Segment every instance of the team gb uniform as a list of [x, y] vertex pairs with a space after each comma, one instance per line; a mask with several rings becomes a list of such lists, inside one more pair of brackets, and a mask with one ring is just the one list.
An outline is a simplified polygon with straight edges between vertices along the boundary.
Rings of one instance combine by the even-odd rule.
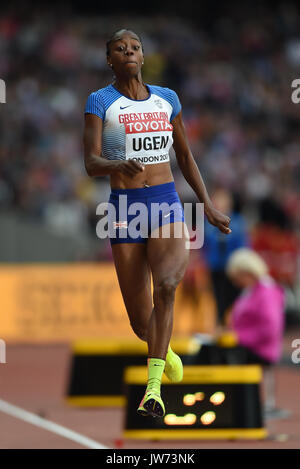
[[[160, 86], [146, 85], [149, 92], [149, 97], [143, 100], [133, 100], [120, 93], [112, 84], [91, 93], [86, 102], [85, 113], [93, 113], [103, 120], [102, 143], [102, 156], [109, 160], [134, 160], [144, 165], [165, 163], [169, 161], [169, 151], [173, 143], [173, 131], [172, 120], [177, 116], [181, 109], [181, 104], [175, 91]], [[164, 224], [176, 221], [184, 221], [182, 205], [176, 191], [174, 182], [135, 189], [112, 189], [109, 201], [115, 207], [116, 213], [108, 213], [109, 225], [109, 233], [111, 244], [123, 242], [146, 242], [152, 230]], [[142, 203], [147, 209], [147, 216], [141, 216], [138, 236], [133, 236], [130, 232], [130, 223], [136, 215], [131, 213], [130, 206], [137, 202]], [[127, 206], [125, 211], [120, 209], [120, 195], [127, 195]], [[155, 214], [151, 207], [154, 202], [162, 204], [160, 212]]]

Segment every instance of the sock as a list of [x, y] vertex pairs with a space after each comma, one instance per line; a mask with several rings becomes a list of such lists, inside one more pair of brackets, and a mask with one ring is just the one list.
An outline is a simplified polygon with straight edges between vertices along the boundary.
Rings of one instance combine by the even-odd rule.
[[165, 367], [165, 360], [157, 358], [149, 358], [148, 361], [148, 376], [147, 393], [151, 388], [151, 391], [154, 391], [155, 393], [160, 395], [160, 391], [162, 375]]

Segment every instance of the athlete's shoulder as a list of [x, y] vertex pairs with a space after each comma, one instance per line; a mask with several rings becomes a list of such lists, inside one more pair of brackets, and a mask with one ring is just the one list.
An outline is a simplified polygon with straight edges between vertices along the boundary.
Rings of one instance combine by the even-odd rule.
[[178, 115], [177, 114], [181, 111], [181, 104], [179, 98], [177, 94], [174, 90], [167, 87], [164, 87], [156, 85], [148, 85], [151, 91], [151, 93], [156, 95], [164, 99], [171, 105], [173, 109], [170, 120], [171, 120]]
[[87, 100], [85, 109], [85, 113], [92, 113], [97, 115], [103, 119], [108, 108], [119, 98], [119, 93], [111, 84], [107, 86], [94, 91], [89, 95]]
[[102, 99], [108, 96], [117, 96], [118, 94], [117, 90], [111, 85], [113, 84], [109, 84], [109, 85], [94, 91], [91, 93], [92, 95], [97, 96]]
[[168, 100], [175, 100], [173, 99], [177, 96], [178, 97], [177, 93], [174, 90], [167, 87], [160, 86], [156, 85], [148, 85], [151, 91], [151, 93], [160, 95], [161, 96]]
[[112, 84], [110, 84], [107, 86], [99, 89], [91, 93], [90, 95], [99, 100], [102, 101], [106, 109], [117, 99], [121, 96], [120, 95], [118, 91], [114, 88]]

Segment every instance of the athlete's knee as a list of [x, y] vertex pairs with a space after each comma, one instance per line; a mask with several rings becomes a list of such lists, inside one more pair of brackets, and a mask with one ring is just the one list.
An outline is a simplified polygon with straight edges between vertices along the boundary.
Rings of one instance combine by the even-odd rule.
[[131, 324], [130, 322], [133, 331], [136, 335], [139, 338], [144, 341], [147, 341], [147, 329], [143, 326], [139, 324], [132, 321], [131, 320]]
[[156, 283], [154, 287], [154, 299], [158, 299], [158, 301], [162, 301], [165, 303], [172, 303], [174, 302], [176, 289], [179, 282], [177, 281], [179, 280], [174, 277], [170, 277], [163, 279]]

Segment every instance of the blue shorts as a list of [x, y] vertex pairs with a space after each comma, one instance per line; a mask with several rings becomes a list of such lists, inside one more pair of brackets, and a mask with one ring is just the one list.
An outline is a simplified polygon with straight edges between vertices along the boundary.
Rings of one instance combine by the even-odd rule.
[[125, 189], [112, 189], [109, 200], [108, 209], [108, 230], [111, 245], [118, 243], [146, 243], [148, 238], [154, 230], [163, 225], [178, 222], [184, 222], [184, 213], [182, 205], [176, 190], [174, 182], [170, 182], [164, 184], [156, 185], [143, 188]]

